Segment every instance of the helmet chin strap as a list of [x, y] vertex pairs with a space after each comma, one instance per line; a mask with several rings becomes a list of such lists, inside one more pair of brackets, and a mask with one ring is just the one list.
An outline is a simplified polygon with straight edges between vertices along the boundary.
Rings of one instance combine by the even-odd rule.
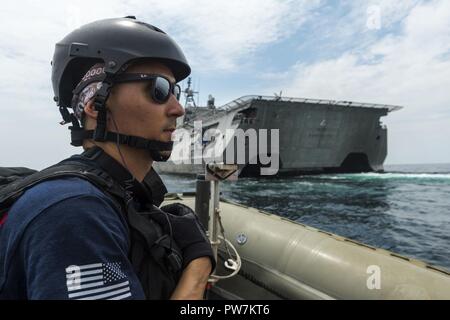
[[[123, 145], [127, 145], [134, 148], [147, 150], [154, 161], [163, 162], [167, 161], [170, 156], [162, 154], [163, 151], [172, 151], [173, 145], [173, 141], [167, 142], [163, 142], [155, 140], [151, 140], [136, 136], [126, 135], [120, 133], [112, 132], [108, 131], [104, 137], [100, 142], [110, 141], [111, 142], [118, 143]], [[99, 141], [94, 138], [94, 130], [84, 130], [81, 128], [70, 127], [71, 131], [71, 136], [72, 142], [70, 143], [74, 146], [82, 146], [85, 139], [92, 139], [95, 141]]]

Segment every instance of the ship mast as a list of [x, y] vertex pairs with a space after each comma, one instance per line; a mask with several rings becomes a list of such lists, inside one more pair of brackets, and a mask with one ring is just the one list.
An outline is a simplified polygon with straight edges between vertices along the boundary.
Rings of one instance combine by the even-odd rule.
[[189, 77], [187, 82], [188, 86], [187, 87], [184, 91], [185, 99], [185, 108], [188, 107], [197, 107], [195, 100], [195, 95], [199, 93], [198, 91], [194, 91], [191, 86], [192, 84], [192, 79], [193, 78]]

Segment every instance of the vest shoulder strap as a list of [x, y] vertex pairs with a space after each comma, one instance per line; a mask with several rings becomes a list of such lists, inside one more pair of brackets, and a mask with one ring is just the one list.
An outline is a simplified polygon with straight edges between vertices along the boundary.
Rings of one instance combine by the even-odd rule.
[[114, 182], [110, 176], [100, 169], [92, 167], [76, 161], [66, 161], [66, 162], [55, 165], [20, 179], [15, 180], [4, 187], [0, 192], [0, 210], [8, 208], [27, 190], [36, 185], [44, 181], [50, 180], [63, 177], [78, 177], [89, 181], [102, 190], [106, 190], [116, 196], [123, 196], [124, 191]]

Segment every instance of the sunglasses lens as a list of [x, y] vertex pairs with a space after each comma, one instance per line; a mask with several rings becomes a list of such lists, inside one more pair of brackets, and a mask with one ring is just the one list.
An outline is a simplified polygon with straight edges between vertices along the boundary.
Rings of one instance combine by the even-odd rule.
[[168, 80], [161, 77], [157, 77], [155, 80], [153, 96], [156, 102], [161, 103], [162, 103], [166, 102], [169, 97], [170, 93], [170, 84]]
[[179, 85], [175, 85], [174, 88], [174, 95], [179, 102], [181, 94], [181, 89]]

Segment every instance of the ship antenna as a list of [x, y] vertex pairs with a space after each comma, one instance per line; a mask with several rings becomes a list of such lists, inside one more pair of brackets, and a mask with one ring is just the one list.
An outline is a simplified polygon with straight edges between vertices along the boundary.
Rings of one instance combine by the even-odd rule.
[[277, 101], [280, 101], [282, 98], [282, 89], [279, 94], [275, 93], [274, 92], [275, 99], [273, 100]]
[[192, 79], [193, 78], [189, 77], [187, 82], [188, 84], [187, 88], [184, 90], [185, 100], [185, 108], [188, 107], [192, 106], [197, 107], [197, 105], [195, 101], [195, 95], [199, 93], [198, 91], [194, 91], [192, 87], [191, 88], [192, 83]]

